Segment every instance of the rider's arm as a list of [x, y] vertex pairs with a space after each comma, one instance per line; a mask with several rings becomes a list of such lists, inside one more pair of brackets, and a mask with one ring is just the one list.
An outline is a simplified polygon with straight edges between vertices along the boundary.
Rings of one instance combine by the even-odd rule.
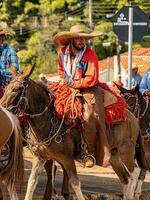
[[98, 64], [98, 58], [95, 52], [91, 50], [92, 51], [88, 54], [87, 63], [88, 61], [87, 71], [85, 73], [84, 78], [82, 78], [78, 80], [74, 80], [72, 86], [74, 88], [88, 88], [93, 86], [97, 84], [98, 82], [98, 71], [99, 73]]

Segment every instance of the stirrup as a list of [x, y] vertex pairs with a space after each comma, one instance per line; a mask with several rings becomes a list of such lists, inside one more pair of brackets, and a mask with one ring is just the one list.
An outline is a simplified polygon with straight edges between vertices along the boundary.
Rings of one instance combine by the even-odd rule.
[[[88, 160], [91, 160], [93, 163], [91, 166], [89, 166], [89, 168], [92, 168], [94, 165], [96, 165], [96, 160], [94, 156], [90, 154], [84, 156], [84, 158], [83, 158], [84, 167], [86, 167], [86, 163]], [[87, 167], [88, 167], [88, 166]]]

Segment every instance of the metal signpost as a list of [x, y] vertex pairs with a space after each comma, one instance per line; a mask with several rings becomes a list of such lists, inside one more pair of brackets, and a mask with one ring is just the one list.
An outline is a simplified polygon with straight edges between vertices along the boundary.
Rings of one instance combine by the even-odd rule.
[[114, 15], [113, 20], [113, 30], [117, 35], [119, 39], [123, 41], [128, 42], [128, 88], [131, 89], [132, 83], [131, 84], [132, 76], [132, 43], [135, 42], [139, 41], [148, 31], [148, 16], [137, 6], [124, 6]]
[[132, 87], [132, 51], [133, 35], [133, 8], [131, 7], [129, 7], [129, 19], [128, 34], [128, 89], [131, 89]]

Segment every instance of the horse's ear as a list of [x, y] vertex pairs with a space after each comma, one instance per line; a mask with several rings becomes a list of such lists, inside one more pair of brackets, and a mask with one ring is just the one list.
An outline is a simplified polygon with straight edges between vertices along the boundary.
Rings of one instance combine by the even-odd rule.
[[137, 94], [139, 90], [139, 85], [138, 83], [135, 87], [135, 90]]
[[139, 85], [138, 84], [132, 89], [134, 92], [134, 94], [138, 94], [139, 92]]
[[23, 77], [26, 78], [30, 77], [33, 71], [34, 71], [35, 65], [27, 67], [25, 71], [23, 73]]
[[122, 94], [126, 93], [128, 91], [126, 89], [119, 85], [115, 82], [113, 80], [113, 82]]
[[9, 61], [9, 69], [13, 77], [17, 76], [18, 74], [17, 70], [16, 69], [12, 63], [13, 62]]

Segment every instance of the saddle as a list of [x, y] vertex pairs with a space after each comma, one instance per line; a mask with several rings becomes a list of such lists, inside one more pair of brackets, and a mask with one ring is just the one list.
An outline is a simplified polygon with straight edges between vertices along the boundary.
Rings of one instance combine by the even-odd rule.
[[106, 107], [113, 104], [117, 103], [117, 97], [110, 92], [104, 89], [103, 88], [104, 96], [104, 107]]
[[[72, 121], [72, 117], [73, 115], [73, 119], [78, 118], [82, 120], [83, 114], [82, 116], [83, 107], [82, 94], [79, 93], [74, 96], [74, 92], [66, 84], [60, 85], [57, 83], [52, 82], [49, 86], [53, 91], [54, 95], [54, 104], [57, 116], [62, 119], [65, 112], [65, 117], [66, 121], [70, 122]], [[119, 123], [126, 120], [126, 117], [125, 110], [128, 106], [127, 105], [121, 97], [114, 94], [109, 88], [107, 84], [103, 83], [99, 83], [99, 85], [103, 91], [104, 95], [104, 105], [106, 113], [106, 124], [109, 126], [114, 123]], [[86, 100], [88, 100], [91, 104], [95, 104], [94, 96], [93, 92], [90, 92], [91, 88], [90, 90], [83, 95], [85, 96], [86, 94]]]

